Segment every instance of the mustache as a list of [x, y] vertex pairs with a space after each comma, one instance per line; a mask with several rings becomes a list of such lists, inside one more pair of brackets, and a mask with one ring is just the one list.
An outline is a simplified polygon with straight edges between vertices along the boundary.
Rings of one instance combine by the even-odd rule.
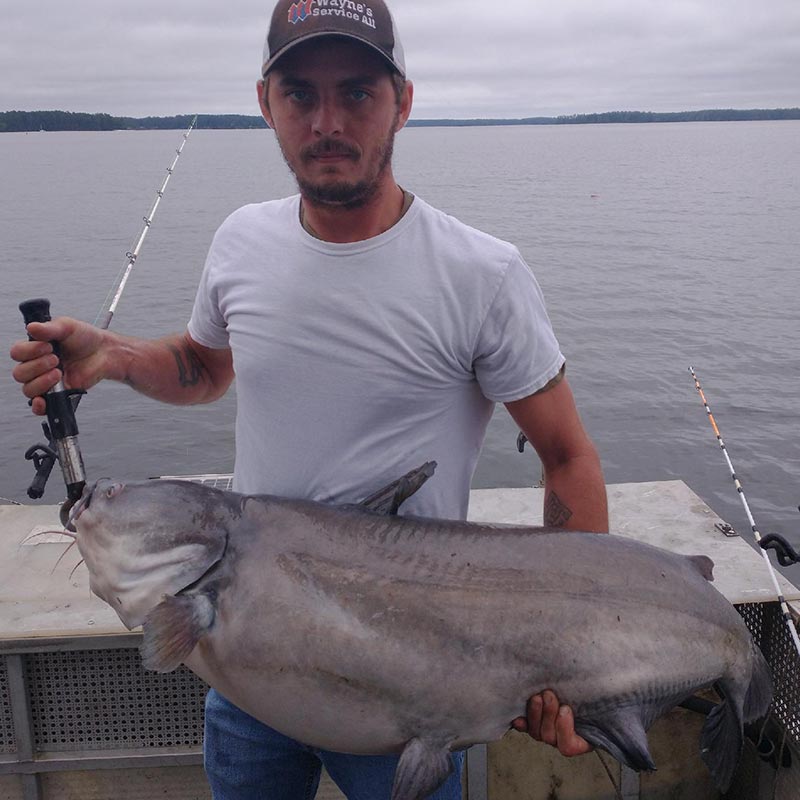
[[358, 158], [360, 154], [359, 150], [352, 146], [342, 142], [332, 139], [323, 139], [305, 148], [301, 152], [301, 157], [305, 160], [319, 156], [336, 155], [341, 155], [353, 158]]

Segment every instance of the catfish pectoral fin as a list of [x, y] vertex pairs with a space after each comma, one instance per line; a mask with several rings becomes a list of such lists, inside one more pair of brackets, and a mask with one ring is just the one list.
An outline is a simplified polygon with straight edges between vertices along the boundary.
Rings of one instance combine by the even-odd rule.
[[418, 738], [414, 738], [408, 741], [401, 755], [395, 775], [391, 796], [391, 800], [422, 800], [436, 790], [446, 779], [453, 770], [453, 765], [449, 747], [440, 742], [435, 743]]
[[605, 750], [617, 760], [636, 771], [654, 771], [656, 767], [649, 751], [646, 733], [640, 709], [633, 707], [622, 707], [605, 712], [601, 718], [593, 719], [576, 719], [575, 726], [576, 732], [594, 746]]
[[140, 649], [143, 665], [148, 670], [165, 673], [175, 670], [191, 653], [198, 641], [213, 624], [215, 613], [211, 600], [204, 594], [165, 596], [160, 604], [150, 611], [143, 624], [143, 641]]

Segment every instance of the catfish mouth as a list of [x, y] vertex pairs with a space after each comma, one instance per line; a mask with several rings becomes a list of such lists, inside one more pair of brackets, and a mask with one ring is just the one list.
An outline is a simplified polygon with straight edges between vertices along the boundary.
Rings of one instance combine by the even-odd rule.
[[110, 606], [128, 630], [141, 625], [165, 595], [174, 596], [201, 580], [224, 556], [227, 545], [227, 507], [217, 508], [219, 495], [181, 481], [176, 505], [176, 487], [160, 481], [126, 483], [102, 478], [86, 488], [74, 507], [68, 523], [89, 572], [89, 585], [92, 593]]
[[87, 484], [80, 499], [73, 507], [70, 511], [69, 516], [64, 528], [73, 533], [77, 533], [75, 523], [84, 511], [89, 508], [94, 492], [98, 485], [99, 481], [95, 481], [90, 488]]

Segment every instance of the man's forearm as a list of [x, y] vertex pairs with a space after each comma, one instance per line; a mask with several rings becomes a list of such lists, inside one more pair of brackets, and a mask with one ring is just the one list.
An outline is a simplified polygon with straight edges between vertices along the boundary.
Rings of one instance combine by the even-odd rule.
[[606, 490], [599, 460], [594, 454], [587, 454], [575, 458], [565, 463], [546, 470], [545, 477], [544, 522], [545, 526], [562, 527], [567, 529], [600, 532], [608, 532], [609, 526]]
[[140, 393], [160, 401], [175, 404], [193, 404], [210, 402], [223, 395], [231, 380], [215, 380], [214, 375], [186, 335], [176, 334], [156, 340], [147, 340], [110, 333], [107, 355], [111, 367], [108, 377], [124, 382]]

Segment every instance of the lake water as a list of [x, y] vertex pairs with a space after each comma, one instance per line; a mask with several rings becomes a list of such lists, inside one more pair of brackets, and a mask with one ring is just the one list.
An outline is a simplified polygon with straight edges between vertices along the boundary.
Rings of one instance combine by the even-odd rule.
[[[682, 479], [740, 531], [749, 526], [687, 368], [695, 365], [762, 533], [780, 532], [800, 545], [800, 421], [800, 367], [798, 295], [800, 285], [800, 122], [779, 122], [407, 129], [396, 140], [396, 174], [403, 185], [464, 221], [517, 244], [543, 286], [583, 419], [601, 453], [607, 482]], [[48, 295], [54, 311], [94, 321], [104, 308], [181, 138], [180, 131], [149, 132], [4, 134], [0, 137], [2, 310], [0, 333], [4, 350], [23, 333], [18, 301]], [[295, 191], [270, 131], [195, 131], [189, 140], [157, 214], [113, 323], [115, 331], [149, 336], [181, 329], [187, 320], [206, 251], [217, 224], [237, 206]], [[81, 443], [90, 477], [110, 475], [139, 478], [161, 474], [231, 470], [234, 395], [214, 405], [189, 409], [163, 406], [115, 385], [100, 385], [80, 405]], [[22, 452], [42, 436], [11, 376], [8, 356], [0, 378], [0, 497], [22, 501], [33, 471]], [[516, 429], [501, 407], [495, 415], [474, 482], [475, 487], [524, 486], [540, 477], [535, 457], [516, 453]], [[45, 499], [56, 503], [64, 496], [60, 474], [54, 472]]]

